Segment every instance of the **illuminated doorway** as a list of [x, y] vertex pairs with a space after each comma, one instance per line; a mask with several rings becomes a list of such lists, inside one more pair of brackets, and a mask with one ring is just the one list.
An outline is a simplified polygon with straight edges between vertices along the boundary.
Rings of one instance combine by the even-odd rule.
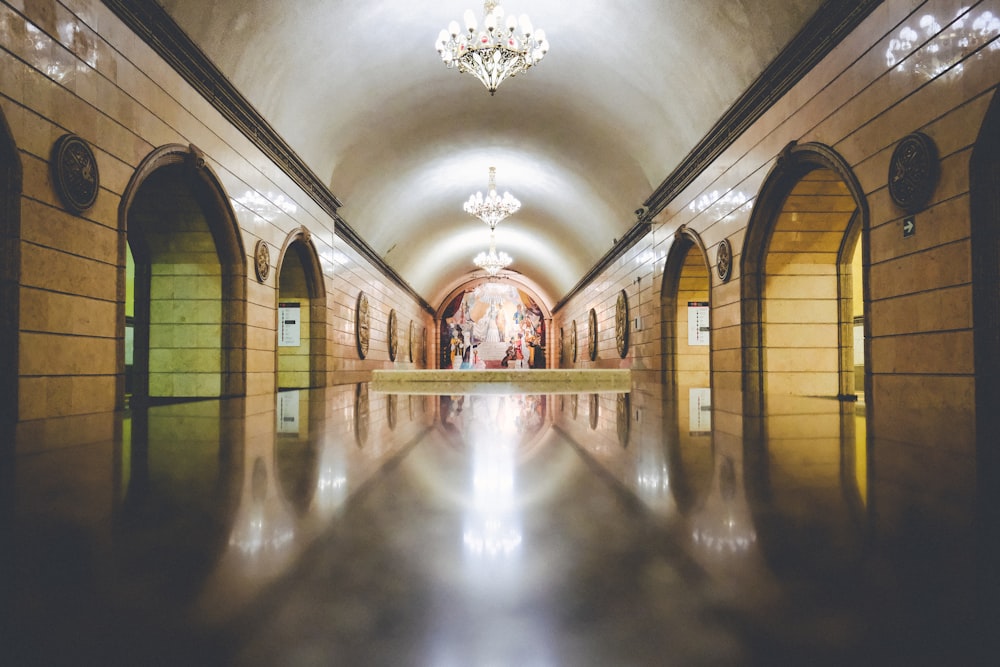
[[[129, 307], [133, 326], [130, 376], [121, 383], [120, 405], [126, 402], [125, 386], [132, 390], [131, 401], [136, 403], [244, 395], [245, 387], [246, 259], [232, 207], [214, 173], [194, 148], [167, 145], [151, 153], [138, 168], [123, 197], [120, 212], [127, 245], [122, 250], [123, 303], [121, 367], [124, 373], [129, 356], [126, 341]], [[129, 253], [134, 261], [134, 278], [127, 276]]]
[[664, 401], [665, 434], [669, 434], [667, 453], [670, 464], [673, 494], [679, 510], [686, 514], [706, 499], [712, 478], [713, 464], [712, 437], [711, 341], [711, 279], [708, 255], [699, 234], [683, 226], [676, 234], [666, 260], [661, 298], [664, 321], [663, 351], [665, 379]]
[[326, 319], [325, 290], [319, 259], [308, 232], [303, 229], [291, 234], [281, 255], [278, 273], [277, 374], [277, 385], [279, 389], [318, 387], [325, 385], [326, 355]]

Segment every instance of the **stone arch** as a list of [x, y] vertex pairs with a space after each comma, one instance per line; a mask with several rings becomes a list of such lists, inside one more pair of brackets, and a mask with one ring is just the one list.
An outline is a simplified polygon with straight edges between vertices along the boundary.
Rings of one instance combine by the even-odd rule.
[[119, 209], [121, 239], [119, 254], [120, 297], [119, 404], [124, 403], [124, 315], [126, 254], [132, 252], [135, 259], [135, 401], [244, 395], [246, 390], [246, 367], [247, 257], [237, 219], [222, 183], [197, 147], [172, 144], [156, 148], [138, 166], [123, 194]]
[[18, 356], [20, 248], [20, 211], [23, 176], [20, 156], [5, 116], [0, 109], [0, 259], [0, 346], [0, 394], [6, 397], [0, 404], [0, 423], [16, 421], [18, 413]]
[[[276, 268], [276, 291], [279, 304], [307, 302], [307, 306], [301, 309], [300, 344], [294, 352], [285, 353], [280, 345], [281, 329], [281, 320], [275, 321], [279, 343], [276, 347], [276, 388], [297, 388], [318, 387], [326, 385], [327, 356], [327, 319], [326, 288], [320, 259], [309, 231], [304, 227], [299, 227], [288, 234], [281, 250]], [[282, 382], [282, 366], [287, 366], [284, 376], [286, 380]]]
[[[662, 317], [662, 346], [664, 393], [664, 433], [668, 435], [667, 452], [672, 472], [670, 488], [678, 508], [684, 513], [689, 512], [699, 501], [703, 502], [712, 479], [713, 463], [713, 442], [711, 432], [712, 377], [711, 368], [711, 303], [712, 285], [711, 264], [705, 243], [696, 231], [685, 225], [677, 230], [666, 258], [660, 298]], [[696, 312], [689, 306], [693, 303], [708, 305], [709, 346], [690, 345], [688, 330], [691, 313]]]
[[[748, 415], [762, 415], [765, 391], [791, 394], [833, 396], [849, 401], [855, 399], [853, 365], [848, 361], [853, 352], [853, 319], [851, 315], [851, 259], [859, 241], [863, 267], [870, 266], [867, 232], [870, 226], [867, 199], [855, 175], [842, 157], [829, 147], [817, 143], [793, 144], [786, 147], [769, 173], [753, 207], [741, 255], [741, 306], [745, 408]], [[822, 326], [822, 338], [809, 347], [787, 341], [803, 334], [811, 336]], [[793, 365], [805, 358], [817, 358], [822, 368], [797, 370]], [[821, 210], [796, 211], [799, 200], [820, 201]], [[867, 285], [864, 280], [863, 321], [869, 321]], [[783, 380], [766, 388], [769, 373]], [[813, 314], [799, 306], [819, 301]], [[765, 340], [768, 326], [773, 328], [771, 340]], [[870, 368], [866, 341], [865, 368]], [[865, 372], [865, 385], [870, 384], [870, 372]]]

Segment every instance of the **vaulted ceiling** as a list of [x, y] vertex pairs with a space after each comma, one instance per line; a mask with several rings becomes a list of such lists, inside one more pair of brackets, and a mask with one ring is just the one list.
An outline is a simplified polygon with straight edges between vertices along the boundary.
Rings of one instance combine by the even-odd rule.
[[502, 84], [494, 97], [474, 77], [446, 69], [433, 46], [439, 31], [470, 8], [481, 17], [482, 5], [474, 0], [415, 2], [411, 0], [159, 0], [161, 6], [340, 200], [339, 216], [423, 298], [435, 307], [453, 285], [476, 274], [470, 258], [488, 246], [488, 227], [462, 210], [462, 204], [473, 192], [486, 190], [489, 166], [496, 166], [498, 190], [508, 190], [523, 203], [520, 211], [497, 227], [497, 247], [515, 258], [510, 269], [524, 275], [551, 304], [565, 296], [636, 223], [636, 212], [821, 7], [822, 0], [506, 0], [507, 13], [526, 14], [546, 32], [552, 49], [537, 67]]

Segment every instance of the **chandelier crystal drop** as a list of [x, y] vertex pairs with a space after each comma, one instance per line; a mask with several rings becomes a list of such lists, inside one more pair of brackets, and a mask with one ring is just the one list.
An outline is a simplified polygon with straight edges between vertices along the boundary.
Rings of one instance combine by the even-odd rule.
[[496, 167], [489, 167], [489, 175], [488, 191], [485, 197], [479, 192], [469, 198], [462, 207], [466, 212], [480, 219], [490, 227], [491, 231], [504, 219], [519, 210], [521, 203], [508, 192], [504, 192], [502, 197], [497, 194], [496, 185]]
[[506, 252], [497, 252], [495, 246], [495, 236], [493, 231], [491, 230], [489, 252], [481, 252], [472, 260], [476, 265], [485, 271], [491, 277], [497, 276], [499, 272], [507, 267], [513, 260]]
[[525, 71], [541, 61], [548, 51], [549, 45], [543, 30], [534, 29], [529, 18], [522, 14], [519, 18], [512, 15], [506, 16], [501, 4], [493, 0], [485, 0], [481, 29], [472, 10], [466, 10], [464, 16], [464, 32], [457, 21], [451, 21], [448, 27], [440, 31], [436, 44], [437, 51], [448, 68], [457, 68], [460, 73], [470, 73], [477, 77], [493, 95], [503, 80]]

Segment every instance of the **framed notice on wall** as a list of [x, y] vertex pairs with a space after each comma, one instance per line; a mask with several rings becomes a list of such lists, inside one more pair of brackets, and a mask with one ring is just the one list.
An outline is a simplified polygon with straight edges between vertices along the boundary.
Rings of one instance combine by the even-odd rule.
[[282, 302], [278, 304], [278, 311], [279, 347], [298, 347], [301, 343], [301, 304], [293, 302]]
[[709, 346], [710, 340], [709, 302], [688, 302], [688, 344], [691, 346]]

